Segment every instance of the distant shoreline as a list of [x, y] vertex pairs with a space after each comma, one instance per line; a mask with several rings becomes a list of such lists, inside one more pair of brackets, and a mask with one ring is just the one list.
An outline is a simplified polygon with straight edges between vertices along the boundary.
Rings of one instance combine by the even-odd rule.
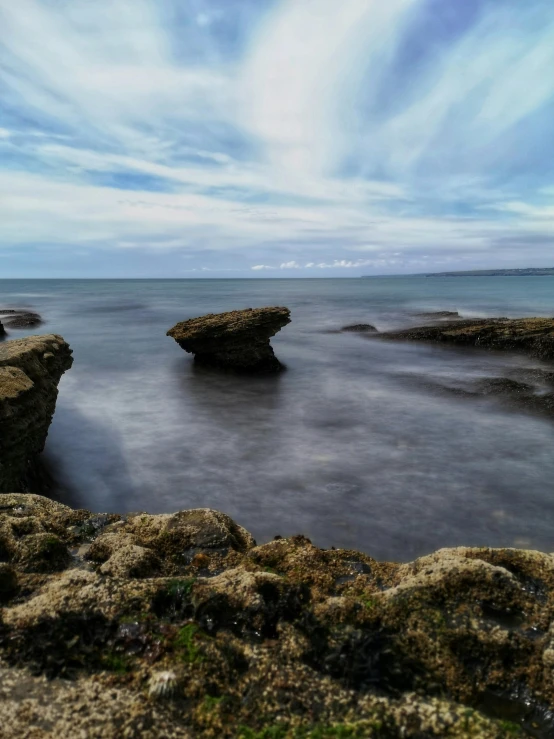
[[[474, 270], [430, 273], [420, 273], [408, 275], [378, 275], [381, 277], [391, 277], [395, 276], [404, 277], [471, 277], [518, 276], [554, 276], [554, 267], [549, 268], [532, 268], [510, 269]], [[369, 275], [361, 275], [362, 279], [369, 279], [377, 276]]]
[[430, 277], [453, 276], [468, 276], [472, 277], [483, 276], [487, 277], [494, 276], [550, 276], [554, 275], [554, 267], [549, 268], [533, 268], [515, 269], [483, 270], [456, 271], [452, 272], [427, 273], [425, 276]]

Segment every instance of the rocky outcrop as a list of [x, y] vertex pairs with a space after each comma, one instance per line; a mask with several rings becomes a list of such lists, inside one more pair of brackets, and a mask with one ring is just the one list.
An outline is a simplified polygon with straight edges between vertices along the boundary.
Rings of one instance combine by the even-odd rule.
[[275, 356], [269, 341], [282, 327], [290, 323], [290, 311], [283, 307], [268, 307], [264, 308], [241, 310], [218, 314], [210, 314], [178, 323], [167, 332], [184, 350], [195, 355], [195, 361], [201, 364], [239, 372], [263, 373], [280, 371], [284, 367]]
[[63, 372], [72, 366], [71, 350], [62, 337], [56, 335], [34, 336], [5, 342], [0, 345], [0, 492], [13, 491], [28, 491], [33, 489], [38, 469], [38, 455], [43, 449], [54, 411], [57, 395], [57, 387]]
[[249, 533], [223, 514], [204, 508], [165, 515], [133, 514], [124, 517], [72, 509], [36, 495], [0, 495], [0, 597], [4, 605], [0, 627], [0, 721], [5, 739], [27, 736], [147, 737], [321, 739], [335, 737], [373, 737], [377, 739], [506, 739], [513, 736], [552, 737], [554, 730], [554, 555], [511, 549], [465, 548], [445, 549], [407, 564], [383, 563], [356, 551], [319, 549], [302, 535], [257, 546]]
[[380, 338], [400, 340], [444, 342], [461, 346], [472, 346], [498, 350], [523, 352], [530, 356], [545, 360], [554, 359], [554, 318], [525, 318], [519, 319], [493, 318], [491, 319], [480, 319], [462, 320], [447, 324], [418, 327], [400, 331], [386, 332], [379, 334]]

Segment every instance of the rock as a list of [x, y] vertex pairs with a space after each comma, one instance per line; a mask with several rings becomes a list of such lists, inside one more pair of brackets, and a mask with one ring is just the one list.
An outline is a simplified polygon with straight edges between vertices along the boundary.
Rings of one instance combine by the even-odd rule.
[[0, 603], [15, 595], [18, 590], [18, 579], [16, 570], [10, 565], [4, 562], [0, 562]]
[[0, 316], [5, 325], [10, 328], [29, 328], [41, 325], [42, 319], [40, 315], [34, 312], [16, 309], [0, 309]]
[[[420, 739], [505, 739], [531, 727], [534, 738], [553, 737], [554, 659], [554, 555], [525, 550], [476, 548], [444, 549], [406, 564], [380, 562], [359, 551], [319, 549], [302, 535], [257, 546], [246, 531], [224, 514], [206, 508], [156, 516], [141, 513], [126, 517], [77, 511], [36, 495], [0, 494], [0, 598], [3, 607], [0, 623], [0, 719], [3, 737], [38, 736], [235, 738], [273, 736], [294, 739], [339, 736]], [[84, 564], [67, 551], [91, 542], [97, 555]]]
[[0, 323], [0, 338], [4, 337], [6, 334], [6, 332], [4, 327], [1, 321]]
[[[204, 566], [210, 562], [209, 554], [225, 555], [230, 551], [244, 552], [255, 546], [255, 541], [248, 532], [223, 513], [209, 509], [193, 509], [172, 514], [136, 514], [109, 526], [94, 540], [86, 555], [87, 560], [98, 563], [120, 563], [122, 559], [121, 550], [126, 551], [125, 559], [130, 561], [134, 553], [137, 557], [142, 552], [147, 552], [163, 559], [162, 571], [166, 574], [173, 574], [184, 564], [198, 566], [199, 560]], [[108, 572], [101, 566], [100, 572]]]
[[3, 431], [0, 437], [0, 492], [20, 491], [27, 492], [35, 487], [39, 471], [38, 456], [43, 449], [54, 411], [57, 394], [57, 386], [62, 375], [72, 364], [71, 350], [62, 337], [55, 335], [29, 337], [5, 342], [0, 345], [0, 423]]
[[342, 327], [341, 331], [346, 332], [358, 332], [362, 333], [373, 332], [377, 332], [377, 329], [373, 326], [369, 324], [352, 324], [354, 325], [349, 325]]
[[14, 317], [3, 318], [5, 325], [9, 328], [30, 328], [38, 326], [42, 324], [42, 319], [37, 313], [20, 313], [13, 316]]
[[452, 324], [436, 326], [425, 326], [405, 330], [380, 333], [379, 338], [399, 340], [444, 342], [460, 346], [471, 346], [504, 351], [518, 351], [540, 359], [547, 360], [554, 358], [554, 318], [525, 318], [519, 319], [493, 318], [491, 319], [481, 319], [461, 320]]
[[15, 561], [24, 572], [48, 572], [64, 570], [70, 562], [71, 556], [67, 547], [55, 534], [43, 532], [24, 536], [18, 545], [15, 557]]
[[461, 317], [457, 311], [436, 311], [434, 312], [424, 312], [415, 314], [416, 317], [435, 319], [451, 319]]
[[167, 332], [184, 350], [195, 355], [195, 361], [201, 364], [236, 371], [253, 373], [278, 372], [284, 368], [275, 356], [269, 341], [282, 327], [290, 323], [290, 311], [283, 307], [262, 308], [241, 310], [218, 314], [211, 314], [179, 323]]
[[153, 551], [136, 545], [128, 545], [117, 549], [101, 567], [99, 571], [103, 574], [123, 578], [136, 578], [149, 577], [159, 571], [159, 564], [158, 559]]
[[506, 395], [527, 396], [532, 395], [534, 389], [531, 385], [507, 378], [496, 377], [498, 378], [486, 378], [481, 380], [476, 383], [477, 388], [479, 392], [485, 395]]

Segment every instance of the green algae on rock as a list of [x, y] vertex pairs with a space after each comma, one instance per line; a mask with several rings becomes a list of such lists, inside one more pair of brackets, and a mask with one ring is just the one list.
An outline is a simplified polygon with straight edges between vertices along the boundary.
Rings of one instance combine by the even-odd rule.
[[107, 515], [72, 509], [36, 495], [0, 494], [0, 722], [6, 739], [23, 736], [160, 737], [322, 739], [326, 737], [373, 737], [377, 739], [552, 737], [554, 729], [554, 556], [537, 552], [511, 549], [463, 548], [445, 549], [407, 564], [383, 563], [356, 551], [319, 549], [302, 535], [257, 546], [249, 534], [224, 514], [206, 508], [163, 515]]
[[284, 367], [275, 356], [269, 340], [284, 326], [290, 323], [290, 311], [283, 307], [265, 307], [263, 308], [240, 310], [218, 314], [210, 314], [178, 323], [167, 332], [184, 350], [195, 355], [195, 361], [200, 364], [238, 372], [259, 373], [268, 373], [281, 371]]
[[537, 358], [547, 360], [554, 359], [554, 318], [535, 318], [517, 319], [497, 318], [460, 320], [445, 324], [419, 327], [398, 331], [390, 331], [379, 334], [380, 338], [400, 340], [445, 342], [461, 346], [472, 346], [497, 350], [522, 352]]
[[43, 449], [54, 411], [58, 391], [57, 387], [62, 375], [72, 364], [71, 349], [61, 336], [53, 335], [34, 336], [3, 342], [0, 347], [0, 492], [8, 492], [12, 490], [29, 491], [34, 477], [37, 473], [37, 457]]

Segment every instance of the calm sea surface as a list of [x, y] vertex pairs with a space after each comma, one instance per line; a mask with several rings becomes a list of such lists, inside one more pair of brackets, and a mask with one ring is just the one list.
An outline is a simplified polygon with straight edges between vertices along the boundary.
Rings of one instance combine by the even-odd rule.
[[[66, 503], [94, 510], [168, 512], [191, 507], [212, 507], [227, 512], [263, 542], [276, 535], [307, 534], [317, 545], [359, 548], [378, 558], [408, 560], [440, 547], [458, 545], [523, 546], [554, 552], [554, 423], [507, 407], [492, 399], [461, 397], [447, 391], [472, 379], [507, 376], [521, 368], [547, 366], [524, 357], [435, 346], [376, 341], [357, 335], [328, 332], [351, 322], [367, 322], [384, 329], [421, 324], [415, 312], [455, 309], [465, 316], [554, 315], [554, 277], [458, 277], [301, 280], [0, 280], [0, 308], [28, 307], [42, 313], [46, 324], [38, 331], [11, 331], [10, 339], [33, 333], [60, 333], [74, 349], [74, 367], [64, 376], [45, 452], [64, 487]], [[291, 308], [293, 321], [272, 340], [276, 354], [289, 368], [278, 377], [251, 379], [201, 371], [165, 332], [176, 322], [209, 312], [279, 304]]]

